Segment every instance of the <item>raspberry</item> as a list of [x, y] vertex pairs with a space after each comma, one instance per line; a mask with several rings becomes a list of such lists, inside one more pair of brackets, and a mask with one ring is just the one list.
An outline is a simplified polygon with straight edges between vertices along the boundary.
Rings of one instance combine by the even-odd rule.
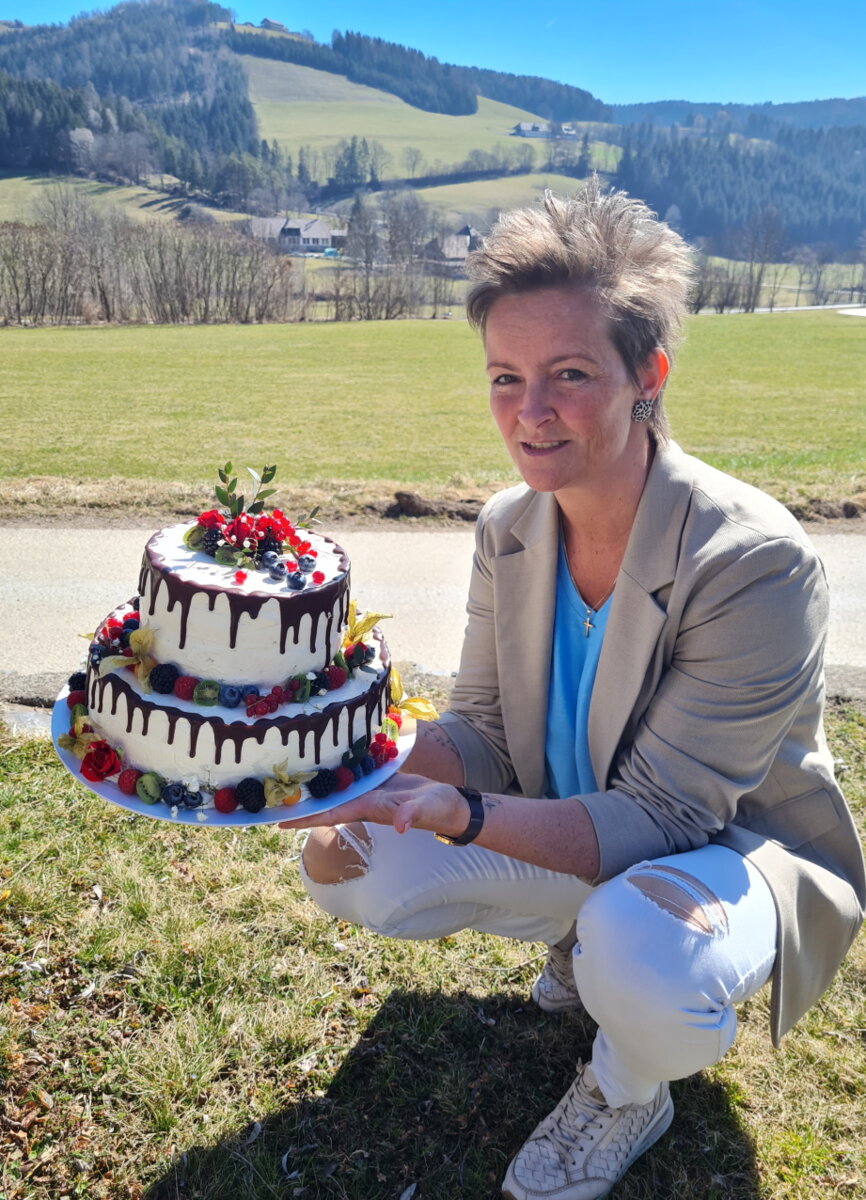
[[354, 772], [349, 767], [340, 766], [335, 769], [333, 773], [335, 777], [335, 791], [342, 791], [349, 787], [355, 780]]
[[179, 674], [178, 668], [171, 663], [157, 665], [150, 673], [150, 686], [155, 693], [167, 695], [171, 694]]
[[69, 709], [74, 708], [77, 704], [86, 705], [87, 702], [86, 693], [83, 689], [77, 689], [69, 692], [66, 702]]
[[214, 805], [217, 810], [222, 813], [231, 813], [237, 808], [238, 804], [236, 793], [236, 789], [232, 787], [224, 787], [217, 790], [214, 795]]
[[132, 795], [136, 794], [136, 786], [143, 773], [135, 768], [127, 768], [122, 770], [117, 780], [117, 787], [125, 795]]
[[321, 769], [308, 783], [308, 789], [311, 796], [315, 799], [323, 799], [336, 789], [336, 776], [335, 772], [327, 769]]
[[235, 790], [237, 802], [247, 811], [253, 813], [259, 812], [265, 805], [265, 795], [263, 785], [259, 780], [252, 777], [248, 777], [240, 781]]
[[328, 685], [330, 690], [336, 690], [344, 685], [348, 677], [347, 671], [343, 668], [336, 665], [331, 665], [324, 669], [329, 681]]
[[192, 700], [195, 689], [200, 681], [198, 678], [190, 676], [180, 675], [175, 681], [173, 689], [174, 694], [177, 698], [188, 701]]

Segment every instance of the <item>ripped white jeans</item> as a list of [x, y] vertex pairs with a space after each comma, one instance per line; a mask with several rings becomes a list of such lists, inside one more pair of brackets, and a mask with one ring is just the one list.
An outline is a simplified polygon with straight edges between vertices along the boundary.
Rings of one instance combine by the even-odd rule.
[[[719, 1060], [732, 1045], [736, 1030], [735, 1004], [756, 993], [769, 979], [776, 953], [777, 919], [773, 898], [763, 876], [748, 860], [717, 844], [639, 864], [595, 888], [571, 876], [535, 867], [473, 845], [461, 848], [442, 845], [429, 833], [413, 830], [401, 836], [388, 826], [366, 826], [367, 841], [341, 833], [363, 863], [345, 881], [322, 885], [311, 880], [302, 865], [302, 878], [312, 899], [327, 912], [387, 936], [408, 939], [440, 938], [466, 928], [551, 945], [565, 938], [577, 918], [577, 941], [573, 953], [574, 975], [582, 1002], [599, 1027], [593, 1046], [593, 1069], [602, 1092], [611, 1106], [650, 1101], [660, 1081], [683, 1078]], [[657, 900], [660, 886], [666, 900]]]

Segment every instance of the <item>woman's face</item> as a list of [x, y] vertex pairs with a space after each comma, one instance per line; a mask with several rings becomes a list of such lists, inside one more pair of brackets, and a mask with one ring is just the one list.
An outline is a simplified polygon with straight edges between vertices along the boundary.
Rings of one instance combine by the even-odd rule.
[[665, 352], [656, 350], [639, 373], [640, 383], [633, 382], [612, 339], [610, 323], [591, 293], [566, 287], [554, 287], [498, 298], [488, 312], [485, 335], [491, 411], [514, 462], [527, 484], [537, 491], [560, 492], [572, 488], [610, 490], [620, 473], [646, 464], [647, 427], [631, 420], [631, 408], [639, 397], [654, 398], [668, 370]]

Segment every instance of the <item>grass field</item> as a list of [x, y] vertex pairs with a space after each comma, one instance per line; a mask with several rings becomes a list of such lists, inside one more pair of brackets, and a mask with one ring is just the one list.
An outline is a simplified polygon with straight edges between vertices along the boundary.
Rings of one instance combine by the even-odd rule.
[[[4, 1200], [398, 1200], [495, 1200], [508, 1159], [570, 1083], [577, 1057], [588, 1057], [594, 1028], [588, 1018], [546, 1016], [526, 1000], [543, 948], [467, 933], [428, 943], [394, 943], [326, 917], [304, 898], [296, 871], [301, 836], [262, 828], [244, 832], [177, 827], [113, 810], [66, 775], [46, 741], [9, 741], [0, 733], [0, 1187]], [[836, 1200], [866, 1196], [866, 1055], [866, 938], [861, 936], [832, 988], [775, 1052], [769, 1046], [765, 995], [740, 1007], [738, 1042], [721, 1064], [671, 1088], [678, 1114], [672, 1129], [616, 1189], [617, 1200]], [[866, 719], [850, 709], [830, 713], [830, 747], [849, 767], [842, 779], [866, 835]]]
[[[582, 181], [572, 177], [552, 173], [534, 172], [529, 174], [417, 189], [413, 193], [454, 226], [466, 221], [482, 229], [488, 228], [490, 215], [515, 207], [526, 205], [538, 200], [547, 188], [561, 196], [572, 193], [582, 187]], [[599, 142], [597, 146], [599, 158], [609, 159], [616, 149]], [[606, 169], [597, 158], [595, 165], [602, 169]]]
[[[166, 192], [143, 187], [125, 187], [73, 176], [23, 176], [0, 172], [0, 222], [11, 221], [32, 222], [37, 199], [49, 189], [59, 186], [70, 187], [99, 207], [115, 206], [119, 208], [128, 216], [137, 220], [169, 220], [175, 218], [179, 209], [186, 203], [185, 199], [171, 196]], [[214, 208], [208, 208], [217, 220], [237, 220], [245, 215]]]
[[[488, 416], [481, 344], [462, 320], [270, 326], [64, 328], [2, 331], [0, 492], [6, 516], [25, 511], [44, 486], [51, 507], [52, 484], [32, 484], [33, 476], [79, 482], [78, 494], [106, 504], [102, 480], [111, 479], [109, 504], [130, 513], [155, 484], [208, 487], [216, 465], [229, 457], [242, 464], [279, 463], [278, 482], [338, 505], [357, 489], [377, 488], [386, 497], [394, 487], [485, 489], [514, 478], [512, 468]], [[866, 410], [862, 400], [866, 369], [866, 322], [831, 312], [695, 317], [667, 397], [674, 434], [685, 448], [791, 502], [817, 496], [843, 500], [866, 493]]]
[[240, 56], [249, 77], [249, 92], [259, 123], [261, 136], [269, 141], [275, 139], [295, 157], [303, 144], [319, 149], [354, 136], [378, 140], [393, 157], [391, 175], [402, 176], [406, 172], [400, 157], [408, 145], [420, 149], [428, 166], [437, 162], [446, 166], [461, 162], [472, 149], [491, 151], [496, 144], [512, 144], [517, 140], [507, 135], [516, 122], [535, 119], [531, 113], [481, 97], [477, 114], [456, 116], [424, 112], [387, 93], [349, 81], [344, 77], [302, 66], [249, 56]]

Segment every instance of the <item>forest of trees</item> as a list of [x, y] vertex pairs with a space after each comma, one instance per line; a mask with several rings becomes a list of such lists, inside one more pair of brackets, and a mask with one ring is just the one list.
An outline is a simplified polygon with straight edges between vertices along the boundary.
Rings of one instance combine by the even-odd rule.
[[[799, 292], [826, 297], [825, 264], [834, 257], [853, 263], [849, 292], [856, 291], [866, 218], [866, 101], [818, 101], [794, 105], [701, 105], [677, 101], [611, 108], [580, 88], [543, 79], [447, 64], [400, 45], [350, 32], [335, 32], [326, 46], [305, 35], [275, 36], [233, 25], [230, 10], [210, 0], [129, 0], [105, 12], [77, 17], [66, 26], [14, 26], [0, 33], [0, 170], [75, 173], [116, 181], [142, 181], [162, 175], [184, 196], [260, 216], [353, 200], [355, 230], [368, 219], [387, 226], [396, 194], [415, 188], [543, 170], [583, 180], [592, 168], [591, 138], [619, 145], [622, 157], [610, 181], [648, 202], [707, 254], [696, 296], [698, 306], [749, 307], [767, 294], [768, 278], [756, 269], [756, 222], [762, 227], [761, 250], [797, 264]], [[260, 139], [240, 54], [270, 56], [340, 74], [399, 96], [419, 109], [460, 115], [475, 112], [479, 95], [514, 105], [556, 124], [583, 121], [583, 137], [534, 140], [507, 136], [493, 148], [472, 150], [461, 162], [427, 162], [419, 147], [405, 146], [397, 162], [375, 138], [335, 134], [332, 145], [302, 145], [295, 155]], [[423, 289], [404, 263], [398, 288], [378, 261], [369, 268], [363, 297], [347, 274], [333, 307], [349, 313], [414, 311]], [[199, 231], [210, 257], [228, 263], [238, 248], [214, 231]], [[44, 243], [3, 230], [5, 254], [18, 236], [36, 264]], [[710, 264], [713, 254], [737, 259], [744, 265], [723, 275]], [[120, 314], [136, 289], [127, 282], [110, 308]], [[364, 195], [385, 188], [375, 204]]]
[[840, 250], [851, 249], [866, 226], [866, 130], [855, 127], [815, 131], [782, 128], [778, 142], [757, 148], [751, 142], [731, 135], [688, 137], [685, 131], [656, 130], [649, 124], [625, 130], [622, 156], [614, 180], [617, 186], [642, 197], [663, 216], [672, 205], [678, 209], [681, 228], [686, 237], [711, 239], [716, 253], [730, 254], [736, 250], [738, 232], [746, 226], [751, 215], [773, 206], [789, 243], [831, 243]]

